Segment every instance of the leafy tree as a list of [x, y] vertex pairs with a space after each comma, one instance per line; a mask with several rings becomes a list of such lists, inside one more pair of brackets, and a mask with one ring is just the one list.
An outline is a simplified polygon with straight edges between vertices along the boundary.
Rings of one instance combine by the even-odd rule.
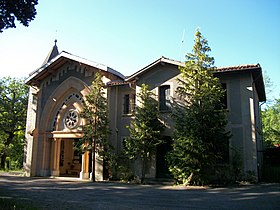
[[109, 124], [108, 111], [108, 107], [106, 95], [105, 90], [106, 87], [102, 80], [102, 76], [97, 72], [91, 86], [91, 92], [86, 96], [86, 100], [84, 105], [84, 109], [81, 115], [87, 122], [82, 128], [83, 128], [84, 135], [81, 142], [78, 142], [83, 145], [83, 150], [90, 150], [92, 154], [92, 181], [95, 181], [95, 158], [96, 160], [95, 154], [98, 153], [102, 157], [106, 159], [110, 157], [110, 153], [112, 148], [108, 141], [108, 137], [110, 133]]
[[266, 99], [266, 105], [268, 105], [268, 106], [273, 104], [273, 100], [274, 101], [271, 95], [272, 91], [273, 93], [274, 85], [271, 79], [268, 75], [267, 71], [265, 69], [264, 74], [264, 81], [265, 87], [266, 97], [267, 101]]
[[136, 160], [138, 158], [141, 162], [141, 183], [145, 182], [144, 181], [146, 172], [147, 164], [155, 150], [157, 145], [161, 143], [161, 131], [163, 130], [163, 126], [159, 119], [158, 103], [153, 97], [153, 93], [149, 89], [148, 85], [142, 84], [141, 91], [138, 95], [141, 106], [137, 106], [135, 110], [135, 117], [131, 124], [128, 128], [130, 132], [130, 137], [125, 140], [124, 152], [132, 159]]
[[280, 99], [276, 99], [274, 104], [270, 106], [265, 108], [266, 109], [261, 112], [262, 115], [263, 131], [265, 146], [268, 147], [272, 147], [276, 145], [280, 145]]
[[1, 162], [0, 166], [3, 170], [5, 168], [6, 158], [10, 156], [10, 160], [18, 161], [20, 165], [22, 164], [21, 160], [23, 155], [24, 132], [26, 124], [26, 118], [28, 98], [28, 88], [22, 80], [18, 80], [14, 78], [7, 77], [0, 80], [0, 156]]
[[22, 24], [25, 26], [28, 26], [30, 22], [31, 21], [35, 18], [36, 12], [35, 6], [38, 4], [38, 0], [0, 0], [0, 18], [1, 16], [0, 23], [0, 32], [3, 32], [3, 29], [14, 28], [16, 27], [15, 23], [15, 19], [16, 19]]
[[195, 43], [193, 47], [193, 52], [186, 55], [185, 67], [179, 67], [181, 74], [180, 79], [178, 79], [179, 86], [177, 92], [184, 103], [175, 105], [173, 116], [175, 124], [174, 129], [173, 150], [168, 154], [169, 168], [175, 179], [180, 183], [194, 185], [206, 184], [211, 173], [215, 173], [215, 165], [224, 158], [228, 158], [228, 141], [230, 134], [224, 130], [227, 124], [227, 120], [221, 99], [224, 93], [218, 78], [212, 76], [215, 70], [214, 63], [214, 58], [206, 54], [211, 51], [207, 41], [201, 34], [198, 29], [195, 34]]

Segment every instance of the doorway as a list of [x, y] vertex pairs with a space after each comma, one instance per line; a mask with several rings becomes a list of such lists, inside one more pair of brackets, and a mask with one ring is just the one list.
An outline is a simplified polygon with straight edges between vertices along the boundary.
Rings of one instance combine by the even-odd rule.
[[60, 159], [59, 166], [60, 176], [64, 176], [79, 177], [79, 174], [81, 170], [82, 158], [82, 157], [79, 153], [75, 148], [75, 141], [77, 141], [80, 139], [63, 139], [61, 140], [60, 151]]
[[165, 136], [164, 139], [163, 143], [158, 145], [156, 149], [156, 178], [169, 178], [171, 177], [171, 173], [169, 172], [168, 165], [166, 158], [167, 153], [172, 150], [172, 140], [170, 136]]

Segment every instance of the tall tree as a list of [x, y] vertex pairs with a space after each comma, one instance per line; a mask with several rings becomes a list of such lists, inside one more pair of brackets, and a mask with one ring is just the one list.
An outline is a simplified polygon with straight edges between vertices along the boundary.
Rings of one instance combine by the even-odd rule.
[[148, 85], [142, 84], [140, 93], [137, 96], [140, 105], [136, 106], [135, 113], [135, 117], [128, 128], [130, 132], [130, 138], [125, 139], [125, 143], [124, 152], [132, 159], [139, 159], [141, 162], [141, 183], [143, 183], [146, 175], [147, 164], [150, 159], [155, 152], [156, 146], [161, 143], [161, 131], [163, 130], [163, 126], [159, 119], [158, 103], [153, 97], [153, 93], [149, 89]]
[[214, 166], [220, 160], [228, 155], [228, 140], [230, 136], [228, 132], [226, 132], [225, 128], [227, 124], [227, 120], [221, 99], [224, 93], [218, 78], [215, 78], [213, 74], [215, 70], [214, 63], [214, 58], [207, 55], [211, 50], [206, 39], [201, 34], [198, 29], [195, 34], [195, 42], [193, 48], [193, 52], [186, 55], [185, 67], [179, 67], [181, 73], [178, 81], [179, 85], [177, 92], [183, 101], [183, 105], [176, 104], [173, 116], [175, 124], [175, 128], [173, 148], [169, 155], [170, 170], [178, 182], [185, 184], [197, 185], [207, 183], [210, 172], [215, 174]]
[[[28, 97], [28, 87], [24, 84], [23, 80], [19, 80], [14, 78], [6, 77], [0, 80], [0, 156], [1, 162], [0, 166], [3, 170], [5, 167], [6, 159], [9, 155], [14, 157], [19, 154], [14, 154], [10, 152], [17, 150], [11, 150], [12, 147], [17, 146], [18, 142], [24, 143], [24, 135], [23, 135], [25, 128]], [[23, 149], [21, 153], [23, 156]]]
[[96, 152], [105, 159], [109, 157], [112, 148], [108, 141], [108, 139], [110, 132], [109, 126], [108, 107], [105, 89], [106, 87], [102, 80], [102, 76], [98, 73], [96, 73], [94, 79], [90, 88], [90, 93], [86, 96], [86, 100], [84, 105], [84, 109], [81, 115], [86, 121], [86, 124], [82, 126], [84, 134], [81, 142], [85, 150], [90, 150], [92, 155], [92, 181], [95, 181], [95, 166]]
[[0, 0], [0, 32], [3, 32], [3, 29], [14, 28], [16, 27], [15, 23], [15, 19], [16, 19], [22, 24], [27, 27], [31, 21], [35, 18], [36, 12], [35, 6], [38, 4], [38, 0]]
[[263, 131], [265, 146], [268, 147], [272, 147], [280, 144], [280, 99], [276, 99], [274, 104], [265, 108], [261, 113], [262, 113], [262, 117]]

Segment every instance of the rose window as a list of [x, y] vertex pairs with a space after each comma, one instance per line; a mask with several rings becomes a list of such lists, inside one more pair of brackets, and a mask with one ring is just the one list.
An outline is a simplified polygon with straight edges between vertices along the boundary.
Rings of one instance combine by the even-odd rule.
[[65, 120], [65, 124], [67, 128], [72, 129], [73, 129], [78, 126], [79, 120], [79, 113], [75, 110], [71, 109], [71, 111], [70, 109], [66, 115]]

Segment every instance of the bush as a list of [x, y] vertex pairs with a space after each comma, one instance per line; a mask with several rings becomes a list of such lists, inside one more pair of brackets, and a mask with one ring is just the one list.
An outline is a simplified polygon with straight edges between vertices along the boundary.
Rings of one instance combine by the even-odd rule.
[[125, 182], [126, 182], [130, 181], [134, 179], [134, 174], [131, 166], [131, 162], [127, 156], [123, 154], [118, 154], [120, 155], [116, 155], [115, 159], [115, 163], [113, 168], [112, 169], [112, 179], [115, 180], [119, 180]]

